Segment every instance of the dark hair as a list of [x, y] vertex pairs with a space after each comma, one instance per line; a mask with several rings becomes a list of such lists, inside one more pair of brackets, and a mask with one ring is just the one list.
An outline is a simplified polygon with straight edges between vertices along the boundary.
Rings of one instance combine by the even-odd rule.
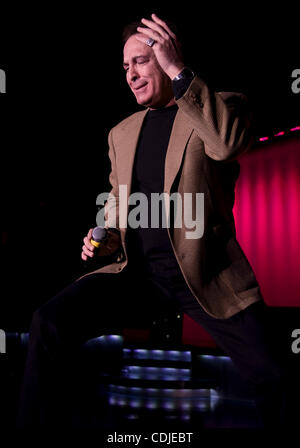
[[145, 26], [142, 22], [136, 21], [134, 22], [132, 22], [125, 26], [122, 33], [122, 42], [123, 46], [124, 46], [128, 39], [133, 35], [138, 33], [137, 31], [137, 27], [145, 27]]
[[[123, 46], [124, 46], [128, 39], [133, 35], [138, 33], [137, 28], [138, 27], [142, 27], [146, 28], [146, 25], [139, 21], [134, 21], [125, 26], [122, 33], [122, 42]], [[179, 41], [181, 40], [179, 35], [179, 31], [177, 26], [173, 22], [164, 19], [164, 20], [173, 33], [176, 35]]]

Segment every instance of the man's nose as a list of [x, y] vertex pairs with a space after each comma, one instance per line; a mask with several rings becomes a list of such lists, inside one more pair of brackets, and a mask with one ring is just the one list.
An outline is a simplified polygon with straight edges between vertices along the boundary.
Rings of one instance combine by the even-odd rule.
[[128, 76], [130, 81], [132, 82], [136, 81], [136, 78], [137, 80], [139, 76], [137, 71], [136, 70], [134, 66], [128, 69], [128, 73], [129, 71]]

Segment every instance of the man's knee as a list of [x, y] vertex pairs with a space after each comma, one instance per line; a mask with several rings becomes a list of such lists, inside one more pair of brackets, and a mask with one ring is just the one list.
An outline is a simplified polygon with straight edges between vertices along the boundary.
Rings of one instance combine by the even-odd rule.
[[30, 331], [30, 340], [36, 341], [41, 340], [45, 343], [49, 344], [50, 341], [54, 342], [57, 338], [57, 328], [58, 326], [57, 319], [52, 311], [50, 306], [46, 303], [39, 307], [33, 314], [31, 322]]

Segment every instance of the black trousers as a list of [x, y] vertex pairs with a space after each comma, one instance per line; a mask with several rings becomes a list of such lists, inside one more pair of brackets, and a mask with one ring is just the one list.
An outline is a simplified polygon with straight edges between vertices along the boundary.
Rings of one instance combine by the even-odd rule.
[[79, 345], [112, 329], [121, 329], [132, 325], [141, 327], [163, 311], [174, 310], [186, 313], [209, 332], [217, 343], [235, 362], [241, 373], [254, 386], [257, 396], [257, 404], [265, 426], [274, 427], [292, 425], [293, 410], [291, 400], [295, 395], [287, 390], [291, 383], [287, 378], [288, 373], [274, 346], [274, 332], [270, 325], [267, 306], [261, 301], [252, 305], [228, 319], [216, 319], [208, 315], [190, 292], [174, 261], [162, 262], [158, 260], [146, 266], [140, 264], [127, 266], [120, 274], [91, 274], [71, 284], [34, 312], [30, 330], [28, 353], [26, 362], [17, 423], [18, 428], [24, 428], [57, 423], [66, 419], [63, 403], [63, 397], [68, 401], [66, 385], [70, 383], [70, 371], [71, 359]]

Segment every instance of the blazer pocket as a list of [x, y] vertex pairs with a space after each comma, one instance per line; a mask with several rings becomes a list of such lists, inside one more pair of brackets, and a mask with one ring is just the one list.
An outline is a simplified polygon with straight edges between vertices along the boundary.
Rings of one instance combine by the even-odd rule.
[[229, 264], [226, 268], [221, 270], [218, 276], [229, 288], [233, 290], [235, 294], [239, 294], [246, 290], [251, 289], [257, 286], [257, 282], [254, 273], [250, 264], [247, 258], [237, 240], [233, 237], [227, 241], [225, 248]]
[[186, 148], [186, 152], [187, 154], [191, 154], [197, 152], [200, 154], [205, 155], [204, 146], [204, 142], [193, 132]]

